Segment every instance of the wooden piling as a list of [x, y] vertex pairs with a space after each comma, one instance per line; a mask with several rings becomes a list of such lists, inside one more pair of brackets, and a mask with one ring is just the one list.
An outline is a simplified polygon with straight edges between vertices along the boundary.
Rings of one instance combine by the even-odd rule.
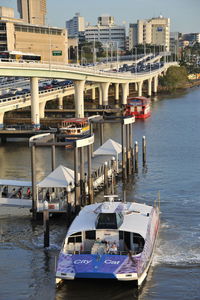
[[[51, 157], [52, 167], [52, 171], [54, 171], [55, 167], [55, 145], [54, 143], [51, 147]], [[55, 135], [53, 135], [53, 142], [55, 142]]]
[[131, 151], [131, 157], [132, 169], [132, 173], [134, 176], [135, 170], [135, 151], [134, 146]]
[[[94, 123], [90, 122], [90, 136], [92, 136], [94, 131], [93, 128], [93, 124]], [[91, 146], [91, 154], [93, 158], [94, 147], [93, 143]]]
[[142, 154], [143, 160], [143, 168], [146, 164], [146, 140], [145, 136], [143, 136], [142, 141], [142, 150], [143, 156]]
[[116, 178], [117, 170], [115, 157], [112, 157], [111, 164], [112, 172], [113, 176], [113, 180], [111, 181], [113, 181], [113, 185], [117, 184], [116, 183]]
[[66, 198], [67, 206], [67, 213], [66, 211], [67, 215], [67, 221], [68, 227], [71, 223], [72, 218], [71, 214], [72, 198], [71, 190], [71, 186], [69, 184], [67, 187], [67, 200]]
[[108, 193], [108, 164], [106, 161], [104, 164], [104, 194], [107, 195]]
[[80, 205], [83, 206], [85, 205], [85, 199], [84, 194], [85, 196], [84, 190], [84, 186], [85, 188], [84, 183], [84, 149], [82, 146], [80, 149]]
[[44, 248], [45, 248], [49, 247], [50, 243], [49, 240], [49, 216], [48, 201], [45, 200], [43, 206], [43, 219], [44, 235]]
[[91, 157], [91, 145], [89, 145], [87, 146], [88, 150], [88, 192], [89, 200], [89, 204], [92, 204], [93, 202], [94, 195], [93, 194], [93, 183], [92, 172]]
[[127, 176], [131, 175], [131, 132], [130, 125], [132, 126], [132, 124], [128, 124], [126, 126], [126, 137], [127, 143], [126, 141], [127, 156], [126, 154], [127, 158]]
[[135, 144], [135, 148], [134, 146], [135, 150], [134, 152], [135, 160], [135, 172], [138, 173], [138, 143], [136, 140]]
[[133, 139], [133, 129], [132, 124], [129, 124], [129, 135], [130, 151], [130, 170], [129, 174], [134, 174], [135, 169], [134, 162], [134, 154]]
[[122, 153], [122, 179], [125, 180], [127, 178], [126, 173], [126, 155], [124, 147], [124, 124], [122, 120], [121, 127], [121, 137]]
[[75, 183], [74, 181], [75, 187], [75, 210], [76, 208], [80, 203], [79, 202], [80, 195], [80, 191], [78, 179], [78, 149], [75, 144], [74, 151], [74, 169], [75, 173], [74, 175]]
[[116, 164], [115, 157], [112, 157], [111, 164], [111, 170], [112, 168], [111, 177], [111, 194], [114, 194], [114, 189], [116, 182]]
[[33, 220], [36, 220], [37, 216], [37, 201], [36, 184], [36, 148], [35, 144], [32, 144], [31, 149], [31, 169], [32, 187], [32, 216]]
[[100, 128], [100, 147], [103, 143], [104, 137], [104, 125], [101, 121], [99, 124]]

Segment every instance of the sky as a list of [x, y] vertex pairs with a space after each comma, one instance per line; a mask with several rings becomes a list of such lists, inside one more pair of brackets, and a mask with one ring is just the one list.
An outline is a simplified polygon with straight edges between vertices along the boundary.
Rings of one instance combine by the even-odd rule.
[[[171, 31], [176, 31], [184, 33], [196, 32], [200, 32], [200, 19], [199, 15], [200, 11], [200, 0], [73, 0], [47, 0], [47, 21], [48, 25], [60, 27], [65, 27], [65, 21], [70, 19], [78, 12], [85, 17], [85, 21], [90, 23], [92, 25], [96, 25], [98, 16], [103, 15], [109, 15], [114, 16], [116, 24], [120, 25], [124, 24], [128, 27], [128, 23], [136, 23], [138, 19], [150, 19], [153, 17], [163, 16], [171, 19]], [[17, 4], [17, 0], [0, 0], [0, 6], [15, 7], [15, 16], [18, 17], [16, 8]]]

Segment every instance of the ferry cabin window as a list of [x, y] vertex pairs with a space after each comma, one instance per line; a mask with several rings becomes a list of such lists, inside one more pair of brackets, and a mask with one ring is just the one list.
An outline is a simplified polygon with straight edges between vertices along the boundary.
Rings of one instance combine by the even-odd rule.
[[138, 252], [141, 252], [143, 250], [144, 244], [145, 243], [144, 239], [140, 234], [134, 233], [133, 233], [133, 243], [137, 245], [138, 245]]
[[96, 240], [96, 231], [92, 230], [93, 231], [86, 231], [85, 234], [85, 238], [91, 240]]
[[97, 222], [96, 228], [99, 229], [115, 229], [119, 228], [117, 226], [116, 213], [100, 213], [98, 217]]
[[119, 240], [123, 240], [124, 238], [124, 232], [123, 231], [119, 231]]
[[68, 243], [78, 243], [82, 242], [82, 237], [81, 232], [79, 232], [72, 234], [68, 239]]

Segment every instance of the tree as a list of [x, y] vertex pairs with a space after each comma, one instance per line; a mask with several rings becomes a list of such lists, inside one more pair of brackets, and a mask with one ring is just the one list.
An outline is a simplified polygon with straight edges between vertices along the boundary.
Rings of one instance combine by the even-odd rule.
[[164, 76], [159, 78], [160, 84], [165, 87], [169, 90], [171, 91], [176, 89], [179, 88], [184, 88], [186, 83], [188, 82], [188, 76], [186, 68], [182, 66], [180, 67], [176, 66], [172, 66], [170, 67], [169, 67], [165, 75]]

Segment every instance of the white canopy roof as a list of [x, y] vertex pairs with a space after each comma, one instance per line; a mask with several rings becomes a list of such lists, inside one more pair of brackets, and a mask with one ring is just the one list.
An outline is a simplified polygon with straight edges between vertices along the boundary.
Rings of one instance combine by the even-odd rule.
[[122, 148], [121, 144], [118, 143], [111, 139], [108, 139], [106, 142], [95, 151], [94, 152], [93, 154], [96, 155], [116, 155], [122, 152]]
[[71, 183], [74, 187], [74, 171], [68, 168], [61, 165], [59, 166], [45, 178], [40, 182], [36, 185], [39, 187], [48, 187], [46, 188], [55, 187], [66, 187]]

